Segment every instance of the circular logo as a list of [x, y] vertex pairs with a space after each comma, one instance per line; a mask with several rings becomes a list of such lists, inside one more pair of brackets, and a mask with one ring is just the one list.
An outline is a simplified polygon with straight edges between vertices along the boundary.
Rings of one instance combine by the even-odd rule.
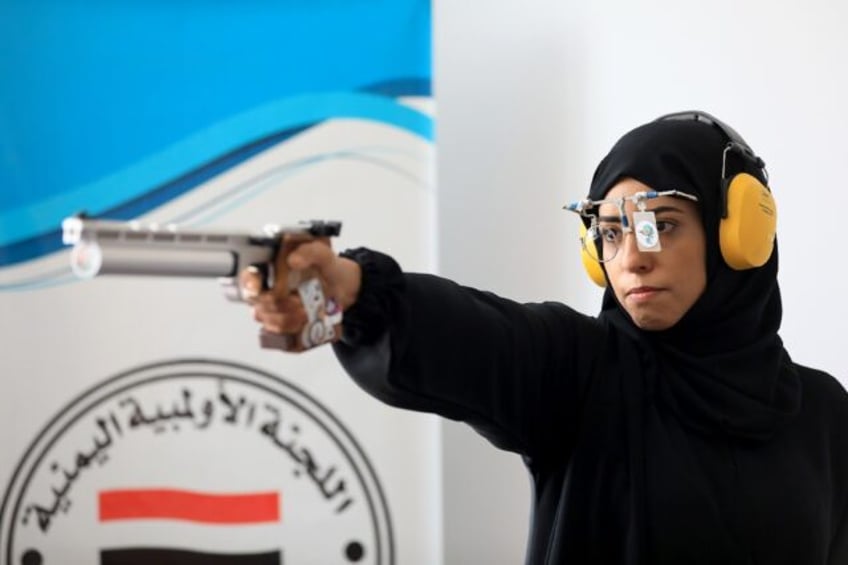
[[646, 220], [637, 222], [635, 232], [640, 247], [647, 248], [655, 247], [658, 243], [658, 235], [655, 224]]
[[394, 565], [394, 539], [387, 503], [374, 469], [353, 436], [325, 406], [296, 386], [261, 370], [226, 361], [178, 360], [147, 365], [118, 375], [86, 391], [61, 410], [33, 441], [15, 470], [0, 506], [0, 563], [4, 565], [188, 563], [244, 563], [273, 565], [311, 563]]

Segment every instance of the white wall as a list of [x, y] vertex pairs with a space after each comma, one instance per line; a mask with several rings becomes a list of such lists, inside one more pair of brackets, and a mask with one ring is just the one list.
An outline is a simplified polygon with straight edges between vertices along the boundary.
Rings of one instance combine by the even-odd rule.
[[[622, 133], [665, 112], [697, 108], [711, 112], [737, 129], [766, 161], [779, 207], [780, 277], [784, 307], [783, 339], [795, 361], [828, 370], [848, 385], [848, 360], [840, 352], [848, 306], [843, 275], [848, 242], [842, 217], [848, 210], [848, 195], [841, 169], [848, 160], [848, 144], [842, 137], [848, 126], [848, 35], [841, 29], [848, 18], [848, 4], [832, 0], [713, 0], [700, 2], [603, 0], [572, 2], [561, 0], [435, 0], [435, 86], [439, 112], [439, 248], [441, 273], [460, 282], [485, 288], [522, 300], [558, 299], [589, 313], [597, 312], [600, 294], [582, 274], [577, 253], [577, 219], [560, 210], [561, 204], [585, 195], [594, 166]], [[444, 423], [446, 565], [522, 563], [529, 511], [530, 483], [517, 457], [496, 451], [462, 424]]]

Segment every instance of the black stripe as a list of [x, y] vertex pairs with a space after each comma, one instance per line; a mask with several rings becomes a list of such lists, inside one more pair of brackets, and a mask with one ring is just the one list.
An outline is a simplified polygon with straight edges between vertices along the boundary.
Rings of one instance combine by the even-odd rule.
[[265, 565], [283, 565], [282, 550], [260, 553], [211, 553], [169, 548], [123, 548], [121, 549], [100, 550], [100, 565]]

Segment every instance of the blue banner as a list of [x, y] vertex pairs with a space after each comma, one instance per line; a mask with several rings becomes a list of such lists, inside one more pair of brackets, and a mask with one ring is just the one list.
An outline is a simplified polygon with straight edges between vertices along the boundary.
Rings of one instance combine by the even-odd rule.
[[127, 220], [155, 208], [233, 165], [320, 122], [337, 117], [380, 121], [431, 140], [433, 127], [431, 117], [397, 101], [400, 96], [429, 96], [431, 87], [430, 37], [418, 31], [430, 28], [430, 2], [423, 0], [360, 1], [350, 0], [215, 2], [97, 2], [4, 0], [0, 2], [0, 268], [42, 256], [61, 247], [58, 228], [63, 218], [82, 209], [93, 215]]

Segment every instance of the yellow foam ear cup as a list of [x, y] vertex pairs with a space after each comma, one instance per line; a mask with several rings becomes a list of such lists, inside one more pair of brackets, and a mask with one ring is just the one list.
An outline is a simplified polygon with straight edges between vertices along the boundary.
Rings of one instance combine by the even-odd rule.
[[[585, 248], [581, 247], [581, 261], [588, 275], [593, 282], [602, 287], [606, 287], [606, 278], [603, 269], [598, 261], [594, 260], [588, 253]], [[581, 221], [580, 226], [580, 239], [582, 242], [587, 232], [586, 226]]]
[[767, 262], [773, 250], [776, 231], [777, 212], [776, 203], [769, 190], [757, 179], [748, 173], [739, 173], [729, 183], [727, 198], [727, 217], [721, 220], [719, 232], [719, 242], [723, 258], [730, 267], [736, 270], [742, 270], [759, 267]]

